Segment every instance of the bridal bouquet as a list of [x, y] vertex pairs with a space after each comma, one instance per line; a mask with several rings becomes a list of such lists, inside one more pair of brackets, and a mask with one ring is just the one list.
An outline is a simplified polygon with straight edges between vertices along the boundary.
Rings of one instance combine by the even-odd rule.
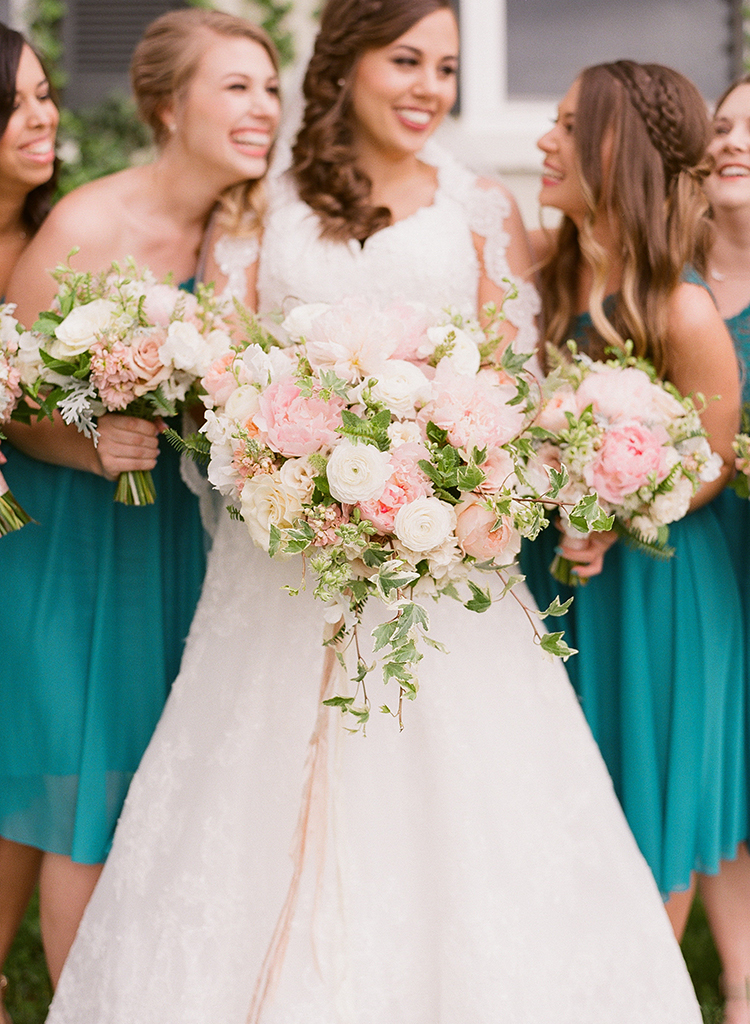
[[[392, 609], [392, 617], [372, 632], [386, 679], [399, 683], [398, 717], [403, 699], [416, 696], [420, 639], [439, 647], [428, 635], [428, 613], [419, 599], [447, 595], [463, 600], [467, 608], [481, 613], [493, 602], [491, 590], [477, 581], [475, 569], [500, 575], [503, 594], [518, 580], [511, 572], [523, 536], [534, 537], [546, 520], [542, 502], [518, 492], [517, 465], [528, 473], [533, 454], [524, 433], [536, 410], [531, 396], [535, 381], [523, 374], [524, 359], [508, 349], [495, 361], [499, 337], [458, 316], [405, 306], [383, 310], [355, 300], [298, 307], [282, 324], [286, 346], [279, 347], [256, 329], [250, 341], [220, 358], [204, 378], [209, 481], [232, 501], [255, 543], [277, 558], [301, 554], [315, 577], [315, 595], [330, 604], [332, 622], [341, 623], [334, 638], [339, 652], [349, 643], [358, 652], [354, 678], [366, 696], [358, 705], [353, 697], [335, 696], [329, 701], [364, 722], [369, 714], [364, 679], [371, 668], [360, 653], [355, 632], [368, 598], [378, 598]], [[564, 657], [571, 653], [560, 633], [542, 634], [535, 629], [537, 642], [547, 651]], [[565, 477], [552, 471], [544, 476], [553, 500]], [[593, 525], [598, 515], [590, 508], [582, 512]]]
[[[0, 304], [0, 424], [8, 421], [11, 417], [24, 419], [28, 413], [23, 400], [23, 385], [34, 378], [33, 355], [30, 370], [29, 353], [35, 346], [31, 333], [24, 330], [13, 315], [15, 306], [11, 304]], [[0, 472], [0, 537], [17, 530], [30, 521], [29, 517], [14, 497]], [[0, 465], [6, 461], [0, 453]]]
[[[534, 427], [536, 455], [551, 466], [565, 465], [569, 481], [560, 489], [562, 527], [570, 537], [582, 536], [581, 524], [572, 522], [565, 506], [595, 494], [602, 508], [611, 516], [612, 525], [626, 541], [658, 557], [669, 557], [674, 552], [668, 546], [668, 524], [684, 517], [701, 482], [716, 479], [721, 469], [721, 458], [711, 451], [693, 399], [681, 396], [671, 383], [659, 380], [648, 361], [634, 358], [629, 350], [600, 363], [576, 352], [572, 345], [572, 360], [561, 361], [544, 384], [545, 400]], [[562, 582], [574, 585], [581, 582], [570, 561], [559, 556], [552, 565], [553, 576]]]
[[[75, 272], [65, 264], [53, 273], [60, 286], [52, 310], [41, 313], [34, 327], [37, 343], [37, 377], [29, 393], [39, 404], [41, 413], [51, 416], [56, 407], [67, 424], [75, 423], [80, 431], [97, 442], [96, 418], [106, 412], [117, 412], [148, 419], [173, 416], [198, 398], [198, 382], [216, 357], [232, 344], [223, 317], [225, 306], [215, 299], [211, 289], [199, 287], [195, 296], [167, 283], [159, 283], [149, 271], [129, 263], [124, 271], [116, 264], [99, 274]], [[120, 474], [114, 500], [133, 506], [153, 503], [156, 496], [150, 472], [131, 472]]]

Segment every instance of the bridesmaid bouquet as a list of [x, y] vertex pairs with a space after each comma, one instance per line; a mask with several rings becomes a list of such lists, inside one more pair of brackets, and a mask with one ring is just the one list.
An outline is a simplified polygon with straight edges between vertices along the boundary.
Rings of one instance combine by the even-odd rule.
[[[684, 517], [701, 482], [716, 479], [721, 469], [721, 458], [711, 451], [694, 400], [681, 396], [671, 383], [658, 379], [652, 366], [646, 360], [634, 358], [629, 350], [604, 361], [593, 361], [571, 345], [572, 360], [562, 359], [559, 353], [552, 352], [560, 362], [544, 384], [545, 401], [533, 429], [536, 457], [554, 468], [564, 464], [569, 479], [560, 492], [562, 529], [573, 538], [585, 532], [568, 514], [564, 505], [595, 495], [603, 509], [611, 516], [611, 526], [629, 543], [657, 557], [670, 557], [674, 550], [668, 547], [668, 524]], [[555, 578], [571, 586], [581, 582], [569, 560], [558, 556], [550, 568]]]
[[[227, 307], [214, 298], [212, 289], [199, 286], [195, 296], [168, 283], [159, 283], [149, 270], [129, 263], [124, 271], [116, 264], [99, 274], [76, 272], [64, 264], [53, 273], [60, 286], [52, 309], [41, 313], [35, 325], [38, 375], [28, 394], [40, 405], [40, 414], [51, 416], [56, 407], [67, 424], [73, 423], [97, 444], [96, 418], [106, 412], [117, 412], [147, 419], [173, 416], [198, 399], [198, 382], [217, 355], [229, 348], [231, 342], [223, 316]], [[153, 480], [149, 472], [130, 472], [120, 474], [114, 500], [129, 505], [151, 504], [155, 499]]]
[[733, 488], [739, 497], [746, 499], [750, 498], [750, 403], [745, 403], [742, 412], [742, 432], [736, 435], [733, 444], [735, 455], [735, 467], [737, 475], [728, 485]]
[[[420, 640], [438, 646], [428, 635], [428, 614], [420, 599], [448, 594], [478, 613], [490, 606], [494, 595], [472, 577], [477, 569], [500, 576], [502, 595], [518, 580], [512, 569], [523, 536], [534, 538], [546, 521], [542, 501], [521, 492], [516, 470], [527, 472], [535, 458], [526, 431], [536, 412], [531, 390], [539, 385], [522, 371], [525, 358], [508, 349], [496, 360], [499, 337], [456, 314], [431, 312], [410, 306], [381, 310], [354, 300], [297, 307], [283, 323], [284, 347], [254, 327], [249, 341], [218, 359], [203, 380], [207, 410], [204, 427], [209, 481], [233, 502], [235, 516], [243, 519], [254, 542], [276, 558], [301, 554], [315, 577], [315, 595], [329, 604], [338, 652], [351, 643], [358, 656], [354, 679], [366, 695], [361, 702], [339, 695], [328, 700], [364, 724], [369, 712], [364, 680], [371, 668], [360, 654], [355, 634], [368, 598], [378, 598], [392, 609], [392, 617], [373, 632], [386, 680], [395, 679], [399, 686], [398, 717], [403, 699], [416, 697]], [[549, 653], [565, 657], [571, 653], [560, 633], [542, 634], [535, 627], [536, 641]], [[554, 501], [565, 476], [538, 466], [547, 483], [545, 496]], [[601, 512], [590, 505], [570, 513], [595, 528]], [[561, 613], [558, 603], [543, 614]]]
[[[29, 351], [34, 349], [34, 341], [30, 332], [24, 330], [13, 315], [15, 306], [11, 304], [0, 304], [0, 425], [12, 418], [25, 419], [29, 412], [23, 400], [23, 384], [34, 377], [33, 360], [29, 369]], [[0, 475], [0, 537], [19, 529], [31, 520], [12, 494], [1, 472]], [[0, 453], [0, 465], [6, 461]]]

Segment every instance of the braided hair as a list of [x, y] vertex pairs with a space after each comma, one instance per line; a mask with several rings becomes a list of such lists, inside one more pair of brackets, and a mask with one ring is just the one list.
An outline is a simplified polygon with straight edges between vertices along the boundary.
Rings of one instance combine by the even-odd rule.
[[293, 148], [292, 171], [296, 179], [299, 195], [319, 215], [322, 237], [337, 241], [362, 240], [391, 223], [391, 211], [386, 207], [373, 205], [370, 199], [372, 182], [355, 163], [354, 132], [355, 125], [351, 91], [358, 61], [365, 51], [388, 46], [426, 16], [440, 9], [452, 10], [451, 0], [328, 0], [322, 13], [320, 29], [303, 83], [303, 92], [306, 103], [302, 125]]
[[[704, 155], [710, 132], [705, 104], [695, 86], [679, 73], [664, 66], [623, 60], [584, 69], [579, 77], [580, 89], [574, 125], [575, 148], [587, 211], [581, 229], [564, 217], [555, 249], [541, 269], [543, 299], [549, 339], [558, 345], [565, 342], [575, 310], [574, 305], [580, 271], [586, 262], [594, 273], [589, 303], [590, 313], [602, 346], [622, 347], [627, 338], [633, 341], [636, 353], [651, 358], [660, 373], [666, 372], [667, 298], [681, 281], [686, 265], [692, 262], [705, 228], [705, 200], [700, 186], [707, 170]], [[621, 266], [621, 286], [612, 310], [605, 314], [603, 303], [607, 279], [614, 265]], [[593, 228], [600, 217], [612, 227], [619, 244], [615, 253], [607, 251], [595, 240]]]

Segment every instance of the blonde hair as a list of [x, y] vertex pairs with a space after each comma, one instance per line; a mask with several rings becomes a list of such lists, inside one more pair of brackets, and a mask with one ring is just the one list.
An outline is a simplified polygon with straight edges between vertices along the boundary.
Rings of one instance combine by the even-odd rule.
[[[704, 154], [710, 132], [705, 103], [694, 85], [678, 72], [662, 66], [622, 61], [587, 68], [579, 75], [580, 89], [574, 124], [576, 159], [587, 211], [580, 229], [565, 216], [553, 250], [540, 270], [548, 340], [559, 345], [566, 341], [575, 314], [580, 272], [585, 263], [592, 269], [593, 281], [587, 305], [602, 346], [623, 347], [626, 338], [633, 341], [635, 353], [652, 359], [659, 373], [666, 372], [667, 302], [694, 256], [704, 227], [705, 200], [700, 186], [706, 170]], [[604, 313], [605, 287], [615, 258], [622, 266], [621, 285], [612, 313]], [[610, 254], [595, 238], [594, 227], [599, 218], [614, 225], [618, 251]], [[605, 167], [602, 144], [607, 138], [612, 140]]]
[[[151, 128], [157, 146], [163, 146], [170, 134], [163, 119], [164, 109], [188, 87], [198, 68], [205, 46], [207, 33], [238, 38], [246, 38], [262, 47], [267, 53], [276, 72], [280, 69], [275, 45], [265, 31], [246, 20], [220, 11], [192, 8], [170, 11], [154, 20], [146, 29], [133, 54], [130, 69], [131, 83], [140, 119]], [[233, 233], [256, 233], [266, 208], [262, 180], [248, 180], [226, 190], [219, 199], [221, 225]]]

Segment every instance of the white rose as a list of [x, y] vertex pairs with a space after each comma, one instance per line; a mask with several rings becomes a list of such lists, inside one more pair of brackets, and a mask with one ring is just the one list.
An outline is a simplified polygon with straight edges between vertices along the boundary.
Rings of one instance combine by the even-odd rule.
[[330, 305], [326, 303], [310, 303], [298, 306], [290, 312], [281, 325], [282, 329], [286, 332], [292, 341], [299, 341], [308, 336], [313, 323], [317, 317], [329, 309]]
[[331, 495], [335, 500], [349, 504], [374, 500], [380, 497], [392, 472], [389, 455], [370, 444], [353, 444], [345, 438], [335, 447], [329, 460], [326, 471]]
[[466, 332], [452, 325], [447, 325], [428, 328], [426, 333], [432, 350], [427, 355], [434, 353], [436, 349], [446, 347], [450, 349], [449, 353], [441, 359], [439, 363], [446, 363], [451, 366], [456, 373], [465, 376], [473, 376], [478, 372], [480, 365], [480, 355], [478, 347], [473, 338]]
[[175, 321], [169, 325], [165, 342], [159, 348], [159, 355], [162, 362], [165, 366], [171, 365], [178, 369], [187, 371], [196, 376], [203, 376], [207, 371], [210, 364], [209, 353], [205, 340], [195, 326], [189, 322]]
[[455, 527], [456, 517], [452, 506], [434, 497], [421, 497], [401, 507], [394, 520], [394, 531], [399, 540], [408, 548], [416, 552], [426, 552], [436, 548], [445, 543]]
[[259, 393], [256, 387], [250, 384], [244, 384], [234, 390], [227, 400], [224, 410], [224, 415], [232, 421], [245, 425], [258, 409], [259, 403]]
[[91, 302], [73, 309], [63, 321], [56, 327], [55, 338], [49, 348], [51, 356], [60, 359], [72, 359], [89, 349], [112, 323], [116, 309], [115, 304], [105, 299], [96, 299]]
[[297, 497], [285, 488], [277, 474], [262, 474], [246, 480], [241, 493], [241, 513], [254, 543], [268, 552], [270, 541], [270, 529], [272, 525], [283, 528], [292, 526], [295, 519], [301, 511], [301, 504]]
[[267, 353], [258, 345], [249, 345], [242, 356], [242, 363], [249, 381], [265, 386], [269, 384], [288, 377], [292, 374], [295, 364], [293, 356], [281, 349], [273, 348]]
[[311, 497], [315, 486], [314, 479], [318, 474], [307, 456], [298, 458], [291, 458], [284, 463], [279, 472], [281, 481], [286, 489], [292, 494], [296, 495], [301, 502], [307, 502]]
[[673, 488], [667, 492], [656, 496], [651, 504], [650, 515], [657, 524], [667, 524], [683, 518], [687, 514], [693, 494], [693, 485], [687, 477], [683, 476], [677, 479]]
[[423, 439], [420, 429], [414, 421], [393, 421], [386, 430], [393, 447], [397, 447], [406, 443], [421, 443]]
[[378, 373], [376, 382], [370, 391], [374, 400], [383, 404], [394, 414], [402, 418], [415, 418], [417, 405], [421, 406], [427, 403], [431, 396], [431, 385], [424, 373], [415, 365], [404, 360], [393, 360], [386, 362]]

